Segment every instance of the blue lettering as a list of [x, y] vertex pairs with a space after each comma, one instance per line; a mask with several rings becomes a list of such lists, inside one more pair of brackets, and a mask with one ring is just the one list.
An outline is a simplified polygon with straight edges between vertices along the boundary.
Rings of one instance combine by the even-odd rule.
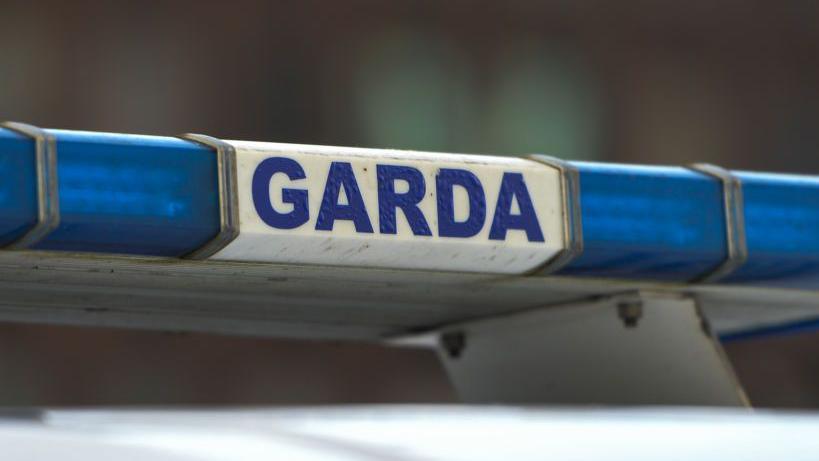
[[[431, 231], [423, 214], [417, 205], [423, 198], [425, 193], [425, 185], [424, 178], [421, 172], [415, 168], [404, 166], [377, 165], [378, 200], [379, 204], [379, 227], [382, 234], [397, 234], [396, 217], [396, 208], [401, 208], [411, 228], [414, 235], [431, 236]], [[407, 181], [409, 191], [400, 194], [395, 191], [395, 180]]]
[[[357, 233], [373, 233], [373, 229], [350, 163], [346, 162], [332, 162], [329, 171], [316, 223], [315, 229], [329, 231], [333, 230], [335, 220], [351, 220], [354, 224]], [[338, 204], [340, 191], [343, 186], [348, 204]]]
[[262, 221], [273, 228], [284, 229], [292, 229], [300, 226], [309, 220], [308, 199], [308, 191], [303, 189], [282, 189], [282, 201], [293, 205], [293, 209], [287, 213], [281, 213], [275, 210], [272, 204], [270, 194], [270, 183], [274, 175], [278, 173], [284, 174], [291, 180], [298, 180], [306, 178], [305, 172], [297, 162], [288, 158], [274, 157], [263, 160], [257, 167], [252, 178], [252, 196], [255, 208]]
[[[485, 223], [488, 211], [485, 191], [478, 176], [465, 169], [440, 168], [436, 176], [436, 188], [438, 235], [442, 237], [469, 238], [480, 233]], [[419, 206], [427, 193], [424, 175], [415, 167], [391, 165], [376, 165], [379, 215], [379, 230], [381, 234], [397, 234], [397, 209], [401, 210], [415, 236], [432, 236], [431, 228]], [[261, 220], [269, 226], [278, 229], [296, 229], [310, 220], [308, 189], [281, 188], [281, 201], [292, 206], [291, 210], [285, 212], [276, 209], [271, 198], [271, 182], [277, 174], [283, 174], [291, 181], [306, 180], [306, 173], [297, 161], [284, 157], [272, 157], [260, 162], [253, 174], [251, 188], [254, 206]], [[331, 162], [315, 225], [315, 230], [332, 231], [336, 220], [351, 220], [357, 232], [371, 234], [374, 230], [350, 162]], [[530, 242], [545, 242], [544, 237], [523, 173], [503, 173], [497, 201], [489, 231], [489, 240], [505, 240], [509, 230], [522, 230]], [[456, 218], [455, 187], [463, 189], [467, 195], [468, 214], [462, 219]], [[397, 181], [404, 181], [407, 185], [407, 192], [396, 192]], [[338, 203], [343, 189], [347, 203]], [[519, 210], [512, 212], [515, 202]]]
[[[438, 224], [438, 235], [445, 237], [460, 237], [465, 238], [474, 236], [479, 233], [484, 224], [486, 216], [486, 205], [485, 194], [480, 181], [476, 175], [469, 171], [457, 169], [440, 169], [436, 179], [437, 208]], [[460, 222], [455, 220], [454, 191], [453, 186], [460, 186], [466, 191], [468, 198], [469, 214], [466, 220]]]
[[[489, 240], [505, 240], [508, 229], [514, 229], [525, 230], [528, 241], [544, 242], [544, 238], [522, 174], [518, 173], [504, 173], [500, 189], [498, 200], [489, 234]], [[511, 215], [512, 200], [516, 198], [521, 214]]]

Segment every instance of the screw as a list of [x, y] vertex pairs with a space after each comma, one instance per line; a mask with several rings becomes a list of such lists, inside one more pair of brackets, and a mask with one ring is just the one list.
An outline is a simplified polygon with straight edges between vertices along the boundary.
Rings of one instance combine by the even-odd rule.
[[446, 351], [450, 358], [455, 359], [459, 358], [462, 354], [466, 346], [466, 334], [462, 331], [456, 331], [452, 332], [447, 332], [442, 334], [440, 338], [441, 347]]
[[623, 321], [624, 326], [627, 328], [632, 328], [636, 327], [642, 315], [642, 302], [638, 301], [630, 301], [626, 302], [620, 302], [617, 306], [619, 318]]

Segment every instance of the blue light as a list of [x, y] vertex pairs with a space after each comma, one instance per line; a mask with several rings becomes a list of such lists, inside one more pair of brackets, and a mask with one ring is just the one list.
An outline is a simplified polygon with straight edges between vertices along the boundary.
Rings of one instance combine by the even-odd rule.
[[39, 249], [165, 256], [181, 256], [200, 247], [219, 232], [219, 217], [216, 155], [208, 148], [177, 138], [50, 130], [57, 138], [57, 162], [60, 215], [60, 226], [34, 248]]
[[743, 188], [746, 231], [749, 254], [747, 262], [724, 280], [728, 282], [757, 283], [762, 282], [767, 286], [819, 287], [819, 178], [803, 176], [741, 172], [737, 172]]
[[726, 242], [721, 183], [715, 179], [680, 167], [658, 167], [572, 162], [579, 169], [582, 222], [584, 238], [584, 252], [559, 273], [566, 275], [648, 279], [672, 281], [689, 281], [710, 271], [724, 260], [726, 253]]
[[35, 160], [35, 142], [31, 139], [6, 129], [0, 129], [0, 248], [18, 239], [37, 222], [37, 198]]

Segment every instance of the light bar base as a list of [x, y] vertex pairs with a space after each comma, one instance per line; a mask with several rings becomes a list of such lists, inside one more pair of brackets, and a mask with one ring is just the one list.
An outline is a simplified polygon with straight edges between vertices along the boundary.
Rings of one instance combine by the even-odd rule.
[[748, 406], [748, 401], [721, 349], [708, 330], [693, 299], [676, 294], [639, 293], [547, 308], [447, 327], [438, 332], [439, 354], [458, 393], [464, 401], [475, 403], [655, 405]]

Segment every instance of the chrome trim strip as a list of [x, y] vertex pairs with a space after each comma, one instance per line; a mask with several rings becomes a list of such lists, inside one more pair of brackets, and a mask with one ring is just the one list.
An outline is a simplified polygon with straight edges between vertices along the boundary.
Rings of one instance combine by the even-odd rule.
[[564, 249], [543, 265], [533, 271], [532, 274], [545, 275], [553, 273], [564, 267], [583, 252], [583, 243], [582, 220], [580, 198], [580, 182], [578, 169], [564, 160], [549, 156], [538, 154], [531, 154], [529, 159], [556, 169], [560, 177], [562, 204]]
[[727, 253], [726, 259], [714, 269], [696, 278], [693, 282], [714, 282], [724, 278], [746, 262], [748, 255], [746, 238], [742, 189], [741, 181], [729, 171], [718, 166], [704, 163], [698, 163], [687, 166], [692, 170], [717, 179], [722, 183], [726, 233]]
[[184, 256], [189, 259], [205, 259], [215, 254], [236, 238], [239, 232], [237, 177], [237, 168], [236, 153], [234, 147], [224, 141], [205, 135], [188, 133], [178, 136], [182, 139], [194, 142], [214, 149], [217, 157], [217, 172], [218, 178], [220, 218], [220, 231], [215, 237], [200, 248]]
[[36, 224], [23, 236], [4, 248], [17, 250], [29, 248], [41, 241], [59, 226], [60, 220], [58, 191], [56, 138], [41, 128], [22, 123], [9, 121], [0, 123], [0, 127], [7, 129], [35, 140], [35, 160], [38, 213]]

